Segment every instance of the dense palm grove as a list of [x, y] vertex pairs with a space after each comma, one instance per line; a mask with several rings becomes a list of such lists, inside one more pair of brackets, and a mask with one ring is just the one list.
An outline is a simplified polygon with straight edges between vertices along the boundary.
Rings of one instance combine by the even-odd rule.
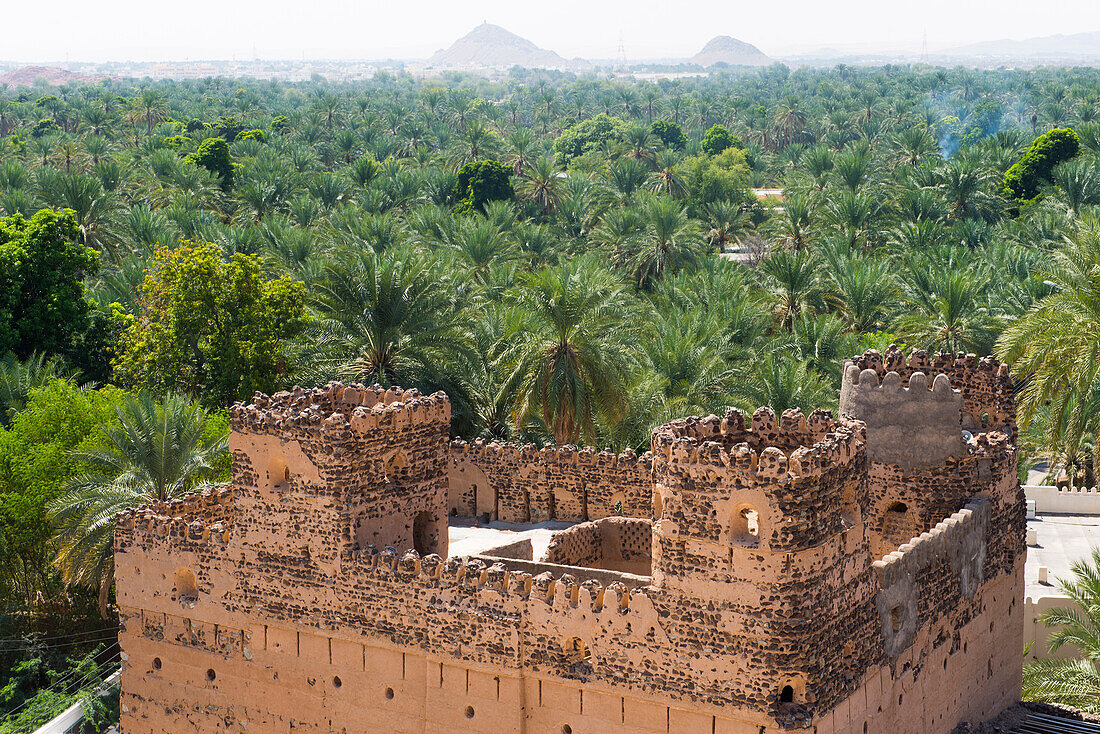
[[[336, 378], [448, 391], [456, 436], [645, 449], [651, 428], [672, 417], [738, 408], [835, 407], [842, 357], [886, 345], [1000, 355], [1017, 360], [1028, 452], [1072, 468], [1071, 481], [1093, 482], [1100, 272], [1100, 73], [1095, 70], [979, 71], [900, 67], [793, 70], [780, 67], [651, 83], [515, 71], [504, 82], [460, 75], [426, 81], [383, 73], [355, 86], [227, 80], [0, 89], [0, 292], [0, 352], [0, 409], [0, 598], [6, 601], [0, 656], [0, 709], [47, 712], [33, 691], [56, 683], [66, 655], [94, 650], [88, 635], [66, 648], [56, 632], [104, 627], [110, 616], [110, 532], [118, 510], [225, 478], [225, 406], [250, 394]], [[782, 197], [756, 197], [750, 188], [782, 188]]]

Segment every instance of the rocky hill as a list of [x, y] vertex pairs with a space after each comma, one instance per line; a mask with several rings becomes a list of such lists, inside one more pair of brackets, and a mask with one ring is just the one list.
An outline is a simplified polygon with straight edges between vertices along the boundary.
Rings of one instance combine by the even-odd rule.
[[1004, 58], [1025, 58], [1037, 56], [1066, 59], [1098, 57], [1100, 53], [1100, 32], [1087, 32], [1069, 35], [1057, 35], [1016, 40], [1005, 39], [971, 44], [950, 49], [943, 53], [962, 55]]
[[24, 86], [32, 86], [41, 78], [54, 87], [69, 83], [83, 83], [100, 81], [103, 77], [91, 77], [55, 67], [37, 66], [26, 66], [0, 75], [0, 86], [6, 85], [11, 87]]
[[540, 48], [533, 43], [497, 25], [483, 23], [451, 45], [448, 49], [438, 51], [427, 61], [431, 66], [456, 68], [477, 67], [503, 67], [520, 66], [532, 68], [569, 68], [574, 64], [554, 52]]
[[733, 66], [764, 66], [772, 64], [773, 60], [753, 45], [728, 36], [717, 36], [708, 42], [701, 51], [690, 59], [688, 63], [697, 64], [705, 68], [719, 63], [723, 63]]

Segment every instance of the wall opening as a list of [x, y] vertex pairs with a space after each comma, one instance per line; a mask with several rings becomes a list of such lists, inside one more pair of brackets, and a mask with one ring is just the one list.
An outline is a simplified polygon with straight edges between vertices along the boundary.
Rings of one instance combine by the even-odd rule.
[[895, 634], [901, 631], [902, 623], [902, 614], [900, 605], [897, 605], [890, 609], [890, 619], [891, 631]]
[[734, 543], [746, 547], [758, 547], [760, 540], [760, 516], [756, 509], [750, 506], [743, 506], [735, 513], [732, 530], [732, 538]]
[[778, 701], [780, 705], [787, 704], [804, 704], [806, 701], [806, 690], [804, 681], [800, 677], [795, 677], [787, 680], [780, 689]]
[[887, 504], [882, 520], [882, 546], [879, 550], [884, 550], [883, 555], [888, 552], [907, 542], [919, 533], [920, 529], [917, 525], [915, 512], [909, 508], [905, 502], [895, 501]]
[[843, 482], [841, 493], [841, 512], [842, 518], [848, 528], [854, 527], [859, 521], [859, 508], [856, 497], [856, 484], [850, 481]]
[[280, 493], [288, 492], [291, 488], [291, 473], [285, 458], [281, 455], [276, 455], [270, 458], [268, 469], [268, 475], [269, 485], [273, 492]]
[[588, 647], [580, 637], [571, 637], [566, 640], [564, 648], [565, 653], [568, 663], [575, 664], [585, 662], [590, 660], [590, 653]]
[[655, 491], [653, 495], [653, 519], [661, 519], [663, 512], [663, 501], [661, 493], [659, 491]]
[[177, 602], [194, 604], [198, 598], [198, 593], [197, 580], [194, 573], [185, 568], [177, 571], [175, 576], [174, 585], [174, 595]]
[[416, 551], [422, 556], [438, 552], [439, 532], [431, 512], [427, 511], [422, 511], [415, 516], [413, 524], [413, 544]]

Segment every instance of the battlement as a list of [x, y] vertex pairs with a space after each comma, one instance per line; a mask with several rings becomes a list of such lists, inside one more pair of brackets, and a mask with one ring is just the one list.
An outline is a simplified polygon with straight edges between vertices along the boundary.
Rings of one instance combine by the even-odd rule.
[[963, 508], [872, 564], [879, 589], [875, 598], [887, 656], [895, 658], [912, 644], [919, 630], [941, 614], [951, 611], [967, 614], [969, 605], [986, 576], [988, 537], [993, 511], [992, 502], [986, 499], [975, 499]]
[[248, 404], [236, 403], [230, 410], [230, 424], [234, 431], [281, 436], [289, 438], [318, 434], [339, 437], [427, 424], [450, 425], [450, 399], [441, 391], [425, 397], [416, 389], [405, 390], [395, 387], [386, 389], [377, 384], [369, 387], [357, 383], [346, 386], [338, 382], [331, 382], [325, 386], [308, 390], [298, 387], [269, 396], [258, 391]]
[[346, 559], [348, 563], [345, 574], [369, 579], [375, 583], [421, 583], [444, 592], [450, 589], [474, 591], [487, 590], [525, 602], [540, 602], [564, 614], [587, 612], [624, 611], [630, 608], [631, 595], [646, 596], [643, 587], [631, 587], [617, 581], [606, 585], [595, 579], [584, 579], [565, 572], [558, 577], [549, 571], [535, 574], [509, 569], [502, 563], [487, 564], [481, 559], [450, 558], [445, 560], [434, 554], [422, 556], [412, 549], [399, 554], [392, 546], [381, 549], [369, 546], [351, 552]]
[[652, 456], [650, 452], [640, 455], [629, 449], [619, 453], [571, 446], [543, 447], [495, 442], [454, 440], [450, 444], [448, 505], [453, 514], [467, 516], [488, 514], [490, 518], [510, 522], [536, 522], [550, 520], [580, 521], [615, 515], [652, 518]]
[[729, 409], [721, 420], [716, 416], [679, 419], [653, 430], [653, 453], [671, 465], [722, 468], [727, 474], [727, 481], [735, 481], [738, 474], [744, 483], [778, 482], [816, 477], [857, 460], [866, 438], [865, 427], [859, 422], [843, 417], [835, 420], [828, 411], [816, 410], [807, 418], [797, 409], [786, 410], [778, 424], [773, 411], [761, 407], [753, 415], [748, 428], [740, 411]]
[[450, 442], [452, 457], [457, 460], [465, 460], [476, 461], [488, 459], [510, 461], [531, 461], [537, 458], [547, 462], [562, 464], [633, 468], [636, 464], [648, 468], [651, 462], [650, 452], [639, 455], [631, 449], [627, 449], [617, 454], [607, 449], [598, 450], [592, 447], [579, 447], [571, 445], [538, 447], [535, 443], [521, 445], [509, 442], [487, 441], [479, 438], [469, 442], [462, 439], [456, 439]]
[[870, 460], [893, 464], [908, 468], [936, 466], [963, 454], [962, 418], [963, 410], [962, 392], [952, 388], [950, 378], [941, 372], [931, 380], [924, 372], [914, 371], [905, 380], [896, 370], [881, 374], [870, 368], [861, 370], [854, 362], [847, 362], [842, 376], [840, 411], [866, 423], [868, 428], [867, 452]]
[[915, 350], [907, 355], [895, 345], [891, 345], [884, 354], [872, 349], [844, 361], [844, 375], [848, 375], [849, 365], [854, 365], [861, 372], [871, 369], [881, 380], [888, 372], [897, 372], [904, 382], [914, 373], [921, 372], [933, 379], [940, 374], [948, 376], [952, 387], [960, 391], [962, 399], [962, 428], [974, 433], [997, 429], [1016, 437], [1016, 424], [1014, 385], [1007, 365], [991, 356], [981, 357], [971, 353], [929, 353], [925, 350]]
[[116, 523], [116, 549], [126, 550], [131, 547], [148, 548], [154, 546], [173, 548], [180, 550], [195, 550], [203, 546], [214, 548], [224, 548], [229, 541], [234, 525], [231, 514], [220, 517], [195, 511], [172, 515], [159, 514], [158, 505], [149, 505], [120, 513]]

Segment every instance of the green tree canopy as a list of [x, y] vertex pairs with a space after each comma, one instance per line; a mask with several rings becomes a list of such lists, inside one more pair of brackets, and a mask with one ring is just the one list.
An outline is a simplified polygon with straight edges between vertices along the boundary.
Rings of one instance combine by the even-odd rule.
[[1039, 187], [1042, 182], [1050, 182], [1052, 169], [1057, 165], [1076, 156], [1080, 148], [1080, 140], [1073, 130], [1065, 128], [1058, 128], [1038, 137], [1027, 150], [1019, 161], [1006, 172], [1004, 179], [1005, 197], [1018, 200], [1031, 200], [1039, 194]]
[[468, 213], [474, 211], [484, 211], [485, 204], [491, 201], [511, 200], [515, 194], [511, 181], [511, 169], [503, 164], [493, 160], [481, 160], [467, 163], [459, 170], [455, 190], [455, 198], [459, 200], [455, 207], [456, 213]]
[[195, 151], [187, 156], [187, 160], [210, 171], [218, 176], [224, 189], [228, 189], [232, 187], [234, 180], [234, 169], [231, 158], [229, 147], [225, 139], [216, 137], [203, 140]]
[[145, 280], [138, 311], [122, 335], [122, 351], [116, 364], [118, 376], [129, 384], [160, 394], [177, 390], [199, 397], [210, 406], [223, 406], [261, 390], [270, 392], [278, 387], [287, 374], [287, 340], [299, 332], [304, 318], [305, 286], [286, 278], [268, 279], [257, 257], [237, 253], [226, 261], [215, 244], [202, 243], [159, 252]]
[[629, 125], [621, 119], [602, 113], [591, 118], [584, 120], [565, 129], [553, 144], [557, 163], [562, 166], [567, 166], [573, 159], [588, 153], [601, 150], [605, 145], [622, 141]]
[[89, 307], [84, 294], [83, 278], [95, 273], [99, 262], [97, 252], [79, 244], [80, 229], [72, 212], [40, 210], [29, 221], [18, 215], [0, 219], [0, 355], [10, 351], [24, 358], [36, 351], [65, 353], [74, 339], [87, 327]]
[[743, 147], [740, 139], [730, 133], [728, 129], [722, 125], [716, 124], [707, 130], [702, 139], [701, 148], [706, 155], [717, 155], [732, 147]]
[[663, 120], [655, 120], [650, 126], [650, 132], [660, 140], [666, 148], [677, 150], [682, 150], [685, 148], [687, 141], [680, 125], [676, 123]]

